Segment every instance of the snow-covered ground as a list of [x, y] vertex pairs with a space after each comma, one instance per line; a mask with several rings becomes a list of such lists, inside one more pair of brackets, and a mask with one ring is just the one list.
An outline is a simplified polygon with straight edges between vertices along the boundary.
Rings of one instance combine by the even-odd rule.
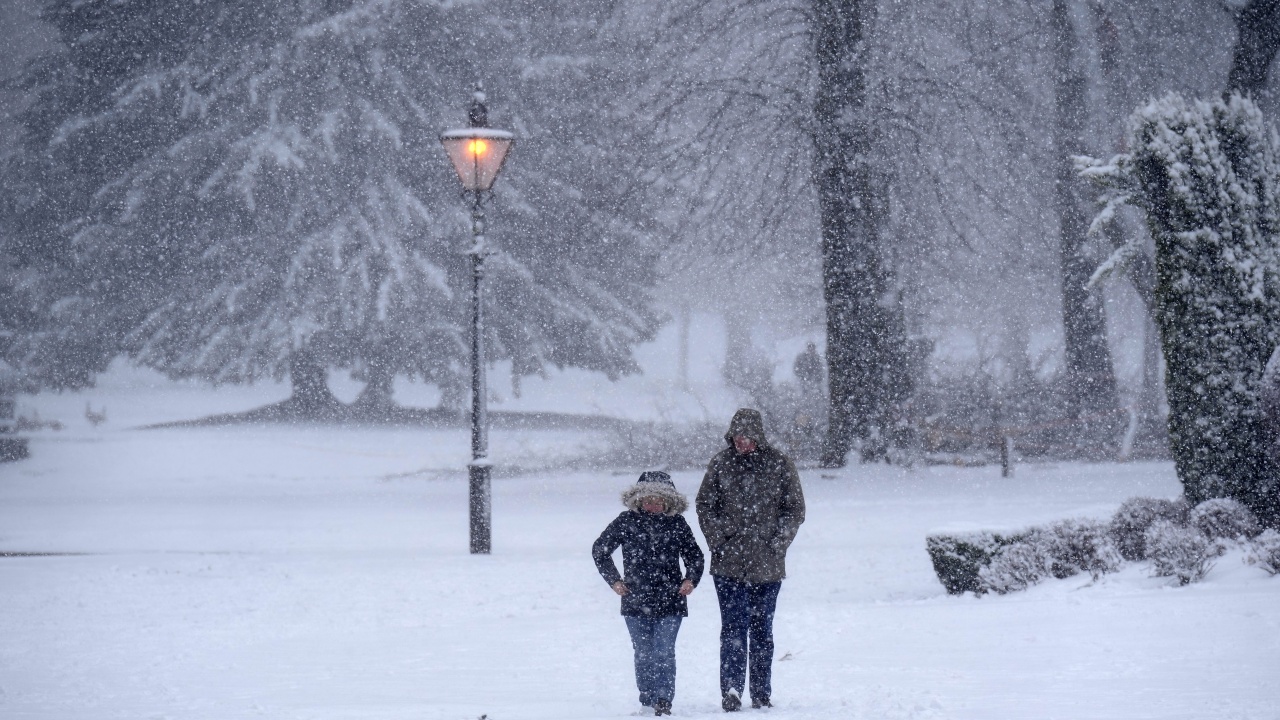
[[[36, 433], [29, 461], [0, 465], [0, 551], [68, 555], [0, 558], [0, 719], [27, 720], [306, 718], [550, 720], [621, 718], [637, 714], [627, 635], [614, 597], [593, 568], [588, 547], [621, 506], [617, 495], [643, 468], [554, 471], [602, 440], [586, 432], [493, 433], [493, 456], [501, 471], [494, 485], [494, 553], [468, 555], [464, 432], [402, 429], [264, 428], [136, 430], [134, 424], [244, 408], [275, 390], [222, 392], [167, 384], [94, 401], [109, 405], [110, 421], [93, 429], [81, 417], [86, 396], [41, 396], [23, 401], [67, 422], [63, 431]], [[793, 548], [778, 610], [774, 710], [743, 712], [788, 718], [1121, 719], [1156, 718], [1280, 719], [1280, 581], [1228, 554], [1200, 584], [1178, 589], [1138, 564], [1096, 583], [1074, 577], [1003, 597], [948, 597], [934, 577], [923, 545], [926, 533], [942, 526], [1007, 527], [1078, 515], [1105, 517], [1129, 495], [1175, 496], [1179, 489], [1170, 464], [1022, 465], [1009, 480], [993, 468], [890, 468], [883, 466], [802, 472], [810, 513]], [[717, 670], [718, 611], [709, 581], [694, 593], [678, 645], [677, 717], [719, 717]], [[678, 488], [692, 495], [700, 474], [675, 473]]]

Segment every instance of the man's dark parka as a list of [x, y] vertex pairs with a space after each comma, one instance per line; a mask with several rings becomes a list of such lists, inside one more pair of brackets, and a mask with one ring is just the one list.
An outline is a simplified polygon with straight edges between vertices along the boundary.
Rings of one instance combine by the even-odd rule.
[[[697, 515], [711, 554], [710, 574], [751, 583], [780, 582], [785, 576], [785, 555], [805, 517], [805, 502], [798, 474], [791, 460], [767, 443], [760, 412], [741, 408], [735, 415], [725, 436], [729, 446], [711, 459], [696, 499]], [[733, 445], [734, 435], [743, 435], [755, 441], [756, 448], [752, 453], [740, 454]]]

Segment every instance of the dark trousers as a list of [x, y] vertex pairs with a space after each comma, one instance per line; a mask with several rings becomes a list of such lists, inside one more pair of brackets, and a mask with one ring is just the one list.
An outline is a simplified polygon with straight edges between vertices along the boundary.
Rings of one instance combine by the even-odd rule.
[[754, 584], [713, 575], [722, 620], [720, 682], [722, 696], [734, 689], [742, 697], [749, 664], [751, 697], [760, 700], [771, 697], [771, 668], [774, 650], [772, 625], [781, 582]]
[[676, 670], [675, 645], [678, 632], [682, 622], [682, 616], [647, 617], [623, 616], [633, 643], [635, 672], [640, 704], [651, 707], [656, 701], [673, 701]]

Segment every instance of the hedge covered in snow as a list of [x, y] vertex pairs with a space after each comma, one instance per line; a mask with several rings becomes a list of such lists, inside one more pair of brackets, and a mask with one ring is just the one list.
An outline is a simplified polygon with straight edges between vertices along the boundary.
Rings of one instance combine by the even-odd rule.
[[1147, 561], [1154, 576], [1174, 578], [1184, 585], [1201, 580], [1212, 567], [1214, 560], [1234, 544], [1247, 547], [1247, 560], [1270, 573], [1280, 572], [1280, 534], [1273, 530], [1259, 534], [1260, 526], [1252, 512], [1237, 500], [1221, 498], [1208, 500], [1191, 509], [1185, 501], [1136, 497], [1125, 501], [1109, 522], [1086, 519], [1068, 519], [1015, 532], [978, 531], [934, 534], [926, 537], [926, 547], [939, 580], [949, 593], [1001, 594], [1024, 589], [1048, 578], [1062, 579], [1086, 573], [1095, 579], [1120, 569], [1127, 562]]
[[[1280, 479], [1260, 405], [1259, 392], [1267, 362], [1280, 342], [1280, 137], [1249, 99], [1234, 95], [1224, 101], [1189, 101], [1172, 93], [1137, 110], [1130, 118], [1127, 144], [1131, 151], [1106, 160], [1078, 158], [1082, 173], [1105, 188], [1105, 208], [1094, 222], [1095, 229], [1110, 219], [1123, 204], [1142, 210], [1155, 245], [1156, 312], [1166, 363], [1170, 443], [1185, 495], [1194, 505], [1217, 496], [1242, 500], [1271, 527], [1280, 523]], [[1137, 235], [1097, 270], [1094, 281], [1120, 268], [1143, 251]]]

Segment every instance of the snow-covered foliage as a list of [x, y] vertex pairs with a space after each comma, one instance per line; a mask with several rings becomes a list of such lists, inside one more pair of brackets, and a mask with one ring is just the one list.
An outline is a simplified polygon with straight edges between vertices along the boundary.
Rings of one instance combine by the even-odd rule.
[[1177, 578], [1182, 586], [1201, 580], [1213, 566], [1213, 561], [1220, 551], [1220, 547], [1196, 530], [1177, 525], [1167, 520], [1159, 520], [1149, 527], [1146, 533], [1146, 544], [1148, 556], [1155, 576]]
[[1280, 574], [1280, 533], [1273, 529], [1268, 529], [1252, 540], [1246, 555], [1246, 559], [1249, 563], [1257, 566], [1272, 575]]
[[1003, 548], [1019, 540], [1021, 536], [981, 531], [956, 533], [942, 533], [930, 535], [926, 538], [926, 549], [929, 554], [936, 574], [949, 593], [956, 594], [967, 592], [981, 593], [986, 591], [986, 584], [981, 575], [983, 568], [990, 564]]
[[1118, 571], [1123, 559], [1110, 535], [1108, 524], [1101, 521], [1081, 518], [1058, 521], [1038, 531], [1052, 559], [1050, 570], [1053, 577], [1062, 578], [1087, 573], [1096, 579], [1103, 574]]
[[1041, 581], [1048, 576], [1052, 559], [1047, 553], [1047, 546], [1029, 539], [1026, 541], [1016, 542], [1006, 547], [994, 557], [989, 564], [981, 568], [978, 574], [981, 582], [981, 590], [1001, 594], [1022, 590]]
[[1146, 555], [1145, 535], [1148, 528], [1158, 520], [1166, 520], [1179, 525], [1185, 524], [1188, 510], [1185, 502], [1180, 499], [1172, 500], [1158, 498], [1134, 497], [1125, 501], [1113, 516], [1110, 527], [1110, 533], [1120, 554], [1125, 560], [1134, 561], [1144, 559]]
[[996, 552], [989, 563], [978, 572], [984, 589], [1001, 594], [1023, 589], [1048, 577], [1062, 579], [1086, 572], [1096, 579], [1103, 574], [1118, 571], [1123, 559], [1110, 535], [1108, 524], [1099, 521], [1084, 519], [1067, 519], [1046, 526], [1033, 528]]
[[1201, 533], [1209, 540], [1243, 540], [1259, 534], [1260, 528], [1256, 518], [1242, 503], [1230, 498], [1214, 498], [1201, 503], [1191, 510], [1188, 519], [1188, 525]]
[[[1264, 441], [1257, 391], [1267, 361], [1280, 341], [1280, 141], [1251, 100], [1237, 96], [1212, 102], [1186, 100], [1174, 93], [1138, 109], [1129, 120], [1128, 152], [1106, 161], [1081, 159], [1082, 172], [1105, 187], [1103, 217], [1124, 203], [1143, 210], [1156, 247], [1156, 312], [1166, 360], [1170, 442], [1188, 500], [1195, 504], [1214, 497], [1236, 497], [1266, 519], [1280, 518], [1276, 494], [1279, 481]], [[1131, 250], [1122, 248], [1114, 266]]]
[[[601, 82], [600, 73], [574, 62], [542, 63], [542, 72], [522, 75], [548, 48], [512, 43], [495, 3], [299, 0], [164, 4], [54, 0], [44, 14], [60, 31], [66, 46], [32, 66], [29, 79], [37, 98], [24, 119], [23, 158], [5, 169], [42, 225], [20, 228], [28, 245], [50, 242], [55, 258], [38, 299], [52, 332], [93, 339], [109, 336], [105, 356], [122, 351], [171, 375], [237, 383], [285, 373], [290, 358], [305, 347], [327, 365], [413, 376], [445, 385], [459, 382], [467, 347], [470, 228], [456, 182], [435, 139], [443, 128], [463, 124], [464, 105], [477, 78], [513, 78], [491, 104], [495, 120], [512, 125], [522, 141], [501, 183], [492, 216], [487, 315], [491, 360], [511, 359], [523, 375], [550, 365], [584, 367], [616, 376], [635, 370], [630, 348], [653, 335], [657, 322], [648, 293], [653, 280], [650, 242], [621, 209], [606, 174], [581, 173], [583, 163], [608, 169], [610, 156], [581, 131], [561, 132], [558, 125], [573, 119], [540, 111], [561, 105], [555, 91]], [[27, 333], [25, 355], [47, 353], [50, 337]], [[539, 37], [564, 39], [579, 23], [557, 20]]]
[[1086, 519], [1068, 519], [1014, 533], [1000, 534], [980, 531], [930, 536], [926, 541], [937, 575], [949, 592], [1004, 593], [1022, 590], [1048, 578], [1062, 579], [1086, 572], [1094, 578], [1120, 570], [1125, 561], [1149, 560], [1155, 576], [1177, 578], [1184, 585], [1203, 579], [1217, 558], [1236, 543], [1247, 543], [1247, 561], [1275, 574], [1280, 558], [1280, 535], [1272, 529], [1258, 535], [1259, 523], [1244, 505], [1230, 498], [1212, 498], [1191, 509], [1183, 499], [1172, 500], [1133, 496], [1123, 503], [1109, 522]]
[[934, 534], [926, 538], [926, 546], [939, 579], [951, 594], [996, 592], [1001, 594], [1026, 588], [1048, 577], [1063, 579], [1083, 572], [1095, 577], [1118, 570], [1123, 560], [1105, 522], [1086, 519], [1069, 519], [1012, 533], [997, 533], [985, 531]]

